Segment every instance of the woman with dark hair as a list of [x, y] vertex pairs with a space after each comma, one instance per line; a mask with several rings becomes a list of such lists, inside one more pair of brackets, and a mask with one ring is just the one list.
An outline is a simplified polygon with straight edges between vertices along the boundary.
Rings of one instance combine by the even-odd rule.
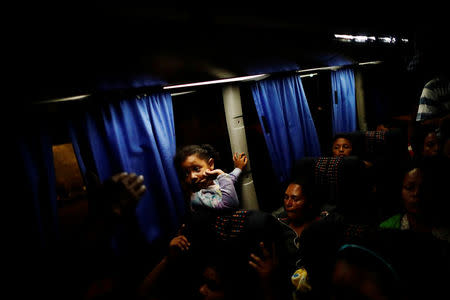
[[[291, 283], [291, 277], [298, 269], [303, 267], [302, 256], [302, 246], [300, 243], [300, 237], [305, 229], [313, 222], [319, 219], [320, 212], [317, 201], [314, 201], [313, 195], [312, 184], [306, 176], [298, 176], [288, 182], [283, 197], [283, 207], [272, 213], [278, 222], [279, 232], [277, 243], [274, 247], [274, 251], [276, 251], [277, 267], [282, 277], [278, 279], [282, 281], [277, 284], [281, 289], [287, 298], [282, 299], [288, 299], [294, 295], [296, 287]], [[252, 254], [249, 264], [259, 272], [263, 272], [265, 257]]]
[[449, 226], [446, 215], [449, 208], [449, 203], [446, 198], [448, 195], [446, 188], [449, 178], [448, 173], [449, 161], [444, 158], [436, 157], [427, 157], [420, 160], [411, 162], [405, 167], [401, 184], [401, 190], [402, 208], [400, 212], [392, 216], [380, 224], [380, 228], [387, 228], [403, 230], [410, 230], [416, 232], [427, 232], [440, 239], [449, 241], [450, 237]]

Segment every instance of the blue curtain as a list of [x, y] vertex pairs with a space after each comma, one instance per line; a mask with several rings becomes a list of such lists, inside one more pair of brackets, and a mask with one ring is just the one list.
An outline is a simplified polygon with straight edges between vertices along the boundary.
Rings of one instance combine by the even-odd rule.
[[272, 165], [275, 173], [281, 183], [285, 182], [289, 178], [292, 166], [295, 161], [305, 156], [316, 156], [320, 155], [320, 147], [315, 127], [308, 105], [300, 78], [299, 76], [288, 76], [290, 77], [262, 80], [252, 85], [252, 92], [255, 104], [260, 121], [264, 130], [264, 134], [269, 153], [272, 161]]
[[24, 121], [22, 121], [23, 130], [17, 131], [12, 142], [13, 155], [8, 157], [17, 171], [12, 186], [8, 185], [9, 190], [17, 192], [14, 198], [15, 204], [19, 205], [18, 215], [14, 217], [15, 229], [20, 229], [14, 234], [20, 239], [20, 243], [24, 243], [23, 247], [31, 252], [34, 250], [46, 250], [53, 249], [58, 239], [58, 225], [57, 202], [55, 172], [54, 168], [51, 135], [48, 125], [36, 119], [32, 121], [24, 116]]
[[[176, 151], [174, 121], [171, 95], [166, 93], [108, 102], [97, 109], [86, 112], [82, 118], [72, 123], [72, 137], [75, 151], [79, 160], [82, 160], [77, 142], [82, 139], [87, 142], [85, 146], [95, 166], [96, 171], [102, 181], [119, 172], [125, 171], [143, 175], [147, 191], [141, 199], [137, 207], [136, 212], [141, 228], [149, 242], [174, 231], [178, 227], [180, 218], [184, 213], [184, 202], [182, 193], [173, 163], [173, 157]], [[81, 164], [82, 169], [86, 167], [86, 162]]]
[[355, 84], [354, 73], [352, 69], [346, 68], [331, 72], [332, 98], [333, 101], [332, 106], [332, 114], [333, 134], [341, 132], [351, 132], [355, 131], [357, 127], [356, 112], [356, 107]]

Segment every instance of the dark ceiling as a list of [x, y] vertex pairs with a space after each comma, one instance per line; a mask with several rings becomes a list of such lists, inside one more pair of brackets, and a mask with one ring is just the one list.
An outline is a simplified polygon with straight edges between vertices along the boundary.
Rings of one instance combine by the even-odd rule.
[[[12, 58], [19, 76], [14, 78], [21, 85], [22, 95], [28, 100], [37, 101], [52, 98], [65, 97], [107, 89], [124, 88], [192, 82], [297, 68], [307, 68], [325, 66], [338, 59], [345, 58], [354, 61], [405, 59], [413, 54], [415, 40], [425, 28], [433, 28], [433, 23], [422, 23], [415, 13], [405, 18], [401, 11], [374, 10], [370, 13], [360, 13], [368, 8], [349, 9], [343, 6], [325, 11], [319, 8], [325, 4], [319, 3], [313, 9], [303, 10], [292, 4], [283, 4], [279, 2], [244, 7], [238, 3], [228, 2], [220, 8], [213, 3], [182, 5], [168, 2], [164, 5], [144, 4], [102, 4], [31, 7], [16, 20], [14, 43], [18, 47]], [[411, 42], [406, 45], [375, 44], [371, 45], [340, 43], [333, 38], [334, 33], [389, 35], [408, 38]]]

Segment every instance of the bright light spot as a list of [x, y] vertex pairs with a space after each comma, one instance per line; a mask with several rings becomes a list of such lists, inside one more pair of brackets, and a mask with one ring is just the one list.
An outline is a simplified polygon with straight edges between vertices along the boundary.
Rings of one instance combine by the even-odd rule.
[[[378, 40], [384, 43], [391, 43], [393, 44], [397, 42], [397, 37], [387, 36], [378, 37], [366, 35], [361, 35], [339, 34], [334, 34], [334, 37], [339, 40], [343, 42], [350, 42], [363, 43], [374, 42]], [[401, 41], [406, 43], [409, 39], [403, 39], [402, 37]]]
[[259, 79], [257, 80], [263, 79], [269, 76], [268, 74], [261, 74], [257, 75], [254, 75], [224, 79], [200, 82], [183, 84], [176, 85], [172, 85], [163, 87], [163, 89], [170, 89], [186, 87], [199, 86], [215, 84], [223, 83], [236, 82], [251, 80], [254, 80]]

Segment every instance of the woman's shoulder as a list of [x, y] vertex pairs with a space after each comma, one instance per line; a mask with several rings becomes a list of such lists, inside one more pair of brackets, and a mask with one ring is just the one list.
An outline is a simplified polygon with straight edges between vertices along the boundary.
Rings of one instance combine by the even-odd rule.
[[380, 223], [380, 228], [398, 228], [398, 230], [401, 226], [401, 221], [403, 217], [403, 214], [399, 213], [390, 217], [384, 221]]

